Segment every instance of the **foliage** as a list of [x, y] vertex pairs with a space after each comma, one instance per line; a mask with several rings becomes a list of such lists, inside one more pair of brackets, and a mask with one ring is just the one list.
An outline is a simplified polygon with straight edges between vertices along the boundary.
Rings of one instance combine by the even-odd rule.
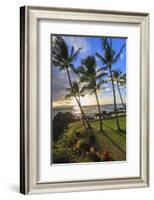
[[120, 86], [125, 86], [126, 76], [125, 75], [127, 74], [123, 74], [121, 70], [117, 68], [117, 70], [116, 68], [113, 72], [113, 80], [116, 82], [117, 86], [117, 87], [121, 101], [122, 104], [125, 111], [126, 111], [126, 107], [125, 107], [121, 92]]
[[72, 121], [76, 121], [75, 120], [72, 114], [68, 112], [64, 113], [60, 112], [54, 117], [53, 122], [53, 140], [55, 141], [59, 139], [63, 134], [65, 129], [67, 129], [69, 123], [74, 122]]
[[90, 133], [85, 132], [85, 131], [81, 133], [74, 130], [73, 129], [71, 133], [69, 136], [65, 133], [58, 141], [53, 143], [53, 162], [56, 163], [64, 163], [83, 162], [94, 162], [99, 160], [97, 155], [93, 155], [96, 153], [91, 153], [91, 148], [93, 148], [99, 150], [98, 145], [97, 147], [95, 136]]
[[55, 38], [52, 45], [53, 48], [52, 49], [53, 61], [52, 59], [53, 64], [57, 67], [59, 67], [60, 71], [63, 70], [64, 70], [69, 67], [73, 70], [75, 70], [73, 63], [76, 60], [81, 49], [80, 47], [76, 52], [75, 50], [73, 46], [72, 45], [70, 52], [67, 45], [64, 39], [60, 36], [56, 36], [53, 38]]
[[59, 147], [58, 145], [55, 149], [54, 147], [53, 154], [53, 163], [69, 163], [73, 162], [74, 153], [72, 149], [71, 148], [63, 147], [59, 145]]
[[80, 96], [83, 97], [85, 93], [84, 92], [84, 88], [80, 88], [80, 86], [78, 82], [77, 81], [73, 81], [72, 84], [72, 88], [66, 88], [66, 91], [69, 93], [64, 97], [68, 98], [76, 96], [79, 98], [79, 102], [80, 100]]
[[56, 163], [66, 163], [89, 162], [109, 161], [114, 160], [125, 160], [126, 156], [124, 152], [126, 149], [126, 140], [125, 133], [126, 121], [125, 117], [119, 117], [120, 123], [122, 130], [123, 130], [120, 135], [116, 132], [115, 119], [116, 118], [105, 120], [104, 124], [104, 128], [106, 133], [109, 137], [108, 138], [105, 134], [101, 134], [99, 131], [99, 121], [91, 122], [95, 134], [85, 132], [83, 128], [80, 132], [75, 130], [78, 126], [82, 127], [82, 123], [77, 121], [70, 124], [68, 128], [65, 132], [63, 136], [56, 142], [54, 142], [53, 147], [53, 162]]

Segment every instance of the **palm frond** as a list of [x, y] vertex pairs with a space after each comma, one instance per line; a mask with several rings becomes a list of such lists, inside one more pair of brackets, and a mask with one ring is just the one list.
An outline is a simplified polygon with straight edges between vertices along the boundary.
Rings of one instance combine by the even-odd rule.
[[125, 73], [121, 75], [119, 79], [119, 83], [123, 86], [126, 85], [126, 73]]
[[112, 52], [112, 38], [111, 37], [109, 38], [110, 42], [110, 49]]
[[67, 88], [65, 89], [67, 92], [71, 92], [73, 90], [71, 88]]
[[107, 65], [105, 66], [104, 66], [98, 69], [97, 72], [104, 71], [108, 71], [106, 70], [110, 67]]
[[108, 81], [106, 80], [100, 80], [99, 84], [100, 82], [100, 85], [107, 84]]
[[99, 79], [103, 78], [109, 74], [106, 72], [102, 72], [98, 74], [96, 78]]
[[72, 57], [74, 53], [74, 46], [72, 46], [70, 54], [70, 57]]
[[66, 95], [65, 96], [66, 99], [73, 97], [73, 95], [72, 94], [68, 94]]
[[83, 94], [84, 95], [86, 91], [86, 85], [85, 85], [81, 88], [80, 93], [81, 94]]
[[74, 81], [72, 82], [73, 90], [74, 91], [78, 93], [79, 91], [79, 86], [77, 81]]
[[102, 41], [101, 39], [102, 43], [102, 46], [105, 51], [110, 47], [109, 44], [109, 43], [106, 37], [102, 37]]
[[119, 51], [116, 55], [114, 59], [113, 58], [113, 63], [115, 63], [119, 60], [120, 56], [124, 49], [126, 45], [125, 43], [124, 43]]
[[74, 52], [72, 56], [71, 54], [71, 58], [70, 56], [72, 63], [75, 59], [76, 61], [76, 59], [78, 56], [81, 50], [81, 48], [79, 48], [75, 53]]
[[76, 69], [72, 63], [68, 65], [70, 66], [70, 67], [74, 73], [75, 74], [79, 75], [77, 74], [79, 74], [77, 69]]
[[107, 63], [104, 57], [102, 56], [98, 53], [95, 54], [103, 64], [106, 64]]
[[95, 93], [95, 91], [97, 88], [95, 90], [93, 89], [89, 91], [90, 96], [91, 95]]
[[52, 44], [52, 50], [53, 64], [57, 66], [61, 66], [64, 65], [64, 59], [65, 61], [68, 60], [68, 48], [66, 43], [62, 37], [60, 36], [55, 36], [55, 38]]
[[64, 37], [58, 36], [53, 37], [55, 38], [53, 42], [52, 43], [52, 62], [54, 66], [59, 67], [60, 67], [60, 70], [64, 70], [67, 66], [68, 67], [72, 68], [73, 72], [76, 73], [75, 69], [73, 65], [73, 63], [77, 58], [81, 49], [80, 47], [76, 52], [73, 46], [72, 47], [70, 51], [69, 50], [67, 44], [63, 38]]

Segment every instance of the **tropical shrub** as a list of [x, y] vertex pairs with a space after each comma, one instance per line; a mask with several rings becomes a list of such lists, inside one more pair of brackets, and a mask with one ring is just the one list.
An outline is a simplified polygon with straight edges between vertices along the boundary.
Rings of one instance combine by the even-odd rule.
[[60, 147], [54, 149], [53, 152], [53, 163], [68, 163], [73, 162], [74, 154], [73, 150], [70, 148], [65, 147], [65, 148], [61, 146], [58, 146]]
[[58, 112], [56, 116], [54, 117], [53, 122], [53, 140], [56, 141], [63, 135], [64, 131], [64, 130], [68, 128], [68, 124], [75, 121], [74, 117], [73, 117], [72, 113], [67, 112], [63, 113], [62, 112]]

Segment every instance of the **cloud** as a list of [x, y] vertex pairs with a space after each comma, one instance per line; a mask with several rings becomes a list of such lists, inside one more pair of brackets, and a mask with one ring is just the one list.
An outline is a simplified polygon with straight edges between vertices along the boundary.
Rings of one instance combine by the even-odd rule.
[[54, 67], [52, 69], [52, 81], [51, 79], [52, 83], [51, 82], [52, 86], [52, 97], [53, 101], [64, 99], [65, 99], [66, 92], [65, 89], [69, 87], [69, 85], [66, 72], [64, 70], [63, 73], [60, 72], [58, 68]]
[[71, 100], [66, 100], [54, 101], [52, 102], [52, 106], [55, 107], [67, 107], [72, 106], [72, 100], [70, 99]]
[[111, 84], [105, 83], [107, 84], [103, 84], [101, 87], [101, 91], [102, 89], [104, 94], [104, 92], [111, 92], [112, 91]]
[[82, 58], [83, 54], [84, 56], [90, 54], [91, 50], [91, 48], [88, 42], [87, 38], [83, 37], [78, 37], [66, 36], [64, 37], [63, 37], [66, 42], [70, 47], [73, 46], [74, 46], [75, 50], [79, 50], [77, 49], [81, 48], [81, 52], [80, 50], [81, 54], [80, 54]]
[[[51, 82], [52, 88], [52, 100], [54, 101], [65, 100], [65, 97], [67, 93], [66, 90], [66, 88], [70, 88], [70, 86], [68, 80], [67, 72], [65, 70], [59, 71], [59, 68], [57, 67], [52, 67], [52, 78]], [[76, 77], [72, 72], [71, 70], [70, 73], [72, 81], [75, 80]]]
[[109, 87], [105, 88], [104, 87], [104, 92], [109, 92], [113, 90]]

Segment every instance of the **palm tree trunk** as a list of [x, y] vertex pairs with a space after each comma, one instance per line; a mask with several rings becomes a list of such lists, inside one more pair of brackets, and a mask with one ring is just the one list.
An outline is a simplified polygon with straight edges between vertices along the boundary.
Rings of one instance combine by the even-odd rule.
[[125, 111], [126, 113], [126, 108], [124, 104], [123, 100], [120, 89], [118, 81], [117, 82], [117, 86], [119, 94], [121, 101], [122, 104]]
[[101, 133], [103, 130], [102, 122], [101, 113], [102, 115], [99, 102], [96, 90], [95, 91], [95, 95], [97, 103], [98, 110], [99, 114], [100, 128]]
[[89, 129], [91, 129], [91, 126], [89, 122], [86, 117], [81, 105], [80, 104], [76, 96], [74, 96], [79, 107], [84, 120], [85, 120]]
[[[74, 94], [74, 96], [79, 107], [82, 115], [86, 122], [89, 129], [91, 129], [91, 126], [89, 122], [86, 117], [81, 105], [80, 104], [76, 96]], [[68, 68], [69, 67], [66, 67], [68, 78], [71, 89], [73, 90], [73, 87], [70, 75]]]
[[114, 107], [116, 118], [117, 129], [120, 131], [120, 126], [118, 116], [117, 110], [116, 99], [115, 89], [113, 77], [111, 69], [111, 65], [109, 65], [109, 70], [111, 78], [112, 84], [113, 95], [114, 103]]
[[[86, 126], [83, 115], [82, 116], [82, 120], [84, 128], [86, 129]], [[78, 96], [80, 105], [81, 105], [80, 97], [80, 93]]]

